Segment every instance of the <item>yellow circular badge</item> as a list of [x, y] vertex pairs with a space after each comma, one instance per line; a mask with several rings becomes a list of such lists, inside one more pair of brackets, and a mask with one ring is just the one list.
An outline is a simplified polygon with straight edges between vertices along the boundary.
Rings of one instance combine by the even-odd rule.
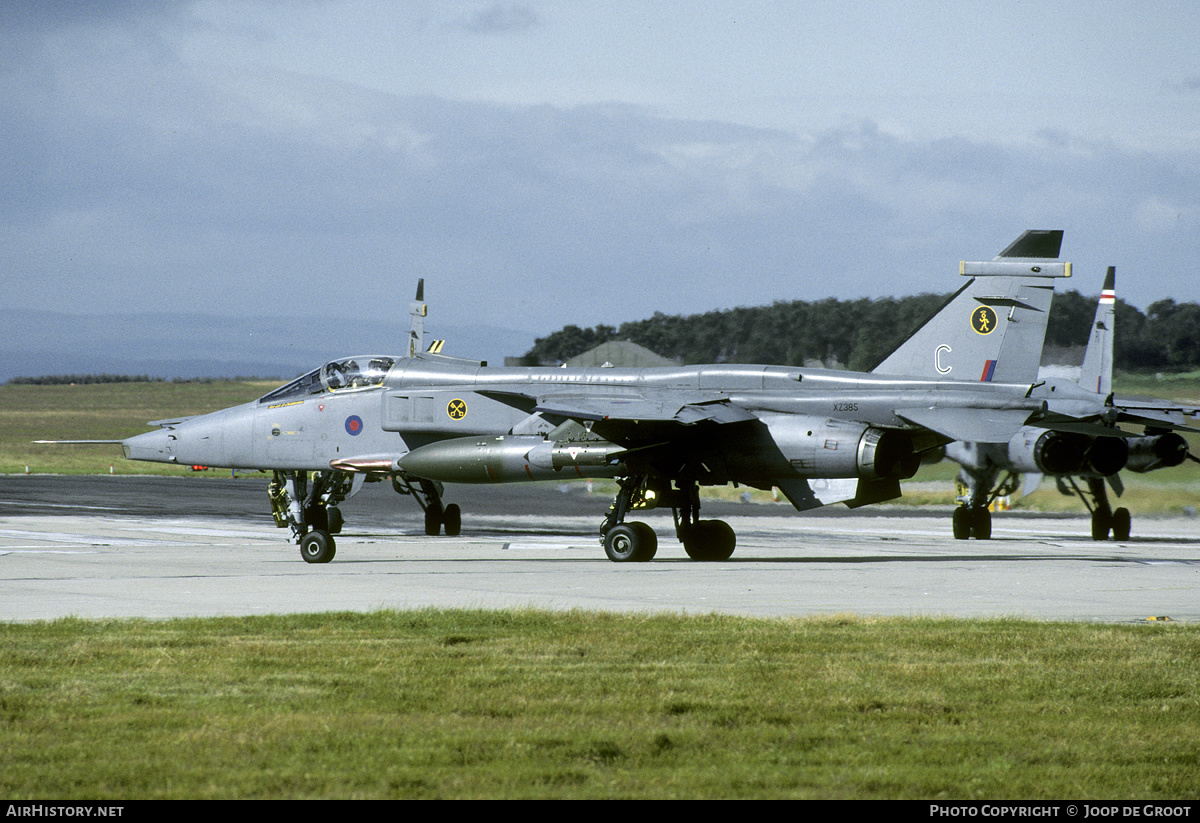
[[467, 404], [461, 399], [455, 398], [448, 403], [447, 408], [447, 413], [450, 418], [456, 420], [462, 420], [467, 414]]
[[995, 312], [991, 307], [985, 306], [980, 306], [972, 311], [970, 322], [973, 330], [979, 334], [984, 335], [991, 333], [995, 328], [997, 324], [997, 316]]

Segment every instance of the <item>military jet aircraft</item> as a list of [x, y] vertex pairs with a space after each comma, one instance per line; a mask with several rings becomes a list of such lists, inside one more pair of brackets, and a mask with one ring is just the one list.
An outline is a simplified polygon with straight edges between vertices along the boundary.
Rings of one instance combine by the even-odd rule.
[[[657, 550], [657, 537], [646, 524], [624, 522], [629, 511], [654, 506], [671, 507], [683, 548], [697, 560], [730, 556], [736, 539], [726, 523], [699, 519], [698, 486], [730, 483], [779, 488], [800, 511], [838, 501], [855, 506], [899, 497], [899, 480], [913, 475], [922, 458], [951, 439], [1001, 443], [1038, 431], [1031, 455], [1055, 455], [1064, 442], [1096, 448], [1100, 438], [1122, 438], [1124, 433], [1112, 427], [1113, 408], [1097, 409], [1095, 398], [1028, 381], [1039, 357], [1055, 277], [1069, 276], [1070, 264], [1046, 262], [1057, 255], [1062, 232], [1028, 232], [990, 263], [963, 263], [960, 272], [973, 278], [936, 315], [869, 374], [778, 367], [725, 365], [656, 369], [502, 369], [421, 349], [418, 319], [426, 315], [419, 286], [408, 357], [367, 356], [334, 360], [252, 403], [196, 418], [157, 422], [162, 429], [122, 441], [128, 458], [273, 470], [269, 492], [278, 525], [291, 528], [306, 562], [330, 561], [342, 520], [338, 506], [368, 479], [390, 479], [397, 491], [413, 495], [426, 511], [426, 532], [457, 534], [462, 524], [457, 505], [443, 506], [441, 482], [485, 483], [595, 476], [617, 477], [621, 491], [600, 528], [606, 552], [613, 561], [648, 560]], [[1156, 418], [1169, 429], [1180, 420], [1177, 408]]]
[[1031, 424], [1057, 431], [1064, 426], [1096, 427], [1067, 413], [1054, 415], [1035, 381], [1055, 279], [1070, 276], [1070, 263], [1056, 261], [1062, 231], [1027, 231], [991, 262], [962, 262], [959, 273], [969, 278], [935, 315], [869, 373], [728, 364], [651, 368], [508, 368], [441, 354], [437, 343], [422, 352], [423, 291], [412, 305], [413, 327], [406, 356], [360, 356], [336, 359], [247, 404], [196, 417], [155, 422], [159, 429], [121, 441], [127, 459], [270, 470], [269, 496], [277, 525], [290, 529], [307, 563], [331, 561], [343, 520], [339, 506], [368, 480], [386, 480], [423, 506], [427, 533], [458, 534], [462, 525], [460, 509], [443, 503], [444, 483], [490, 483], [578, 477], [615, 477], [620, 491], [600, 526], [603, 548], [613, 562], [650, 560], [658, 548], [652, 527], [626, 518], [637, 510], [658, 506], [673, 510], [676, 534], [688, 555], [697, 560], [727, 559], [735, 549], [735, 532], [723, 521], [700, 519], [699, 486], [732, 484], [780, 489], [799, 511], [839, 502], [852, 507], [894, 499], [925, 457], [952, 441], [1007, 442]]
[[[1115, 328], [1115, 267], [1108, 267], [1078, 380], [1048, 379], [1036, 389], [1033, 396], [1073, 396], [1076, 404], [1092, 403], [1092, 413], [1080, 415], [1100, 422], [1111, 429], [1111, 435], [1050, 430], [1036, 426], [1025, 427], [1007, 443], [954, 442], [946, 445], [946, 457], [960, 464], [959, 483], [966, 488], [964, 503], [954, 510], [952, 529], [955, 539], [989, 539], [991, 532], [990, 504], [997, 498], [1015, 491], [1024, 473], [1027, 493], [1036, 487], [1045, 473], [1054, 476], [1062, 492], [1078, 496], [1091, 514], [1091, 533], [1094, 540], [1130, 538], [1131, 516], [1127, 507], [1113, 509], [1107, 496], [1106, 484], [1120, 497], [1124, 488], [1118, 472], [1123, 469], [1140, 473], [1181, 464], [1186, 459], [1196, 460], [1183, 437], [1170, 429], [1172, 421], [1181, 422], [1196, 416], [1196, 410], [1177, 406], [1115, 399], [1112, 392], [1113, 341]], [[1142, 425], [1145, 433], [1135, 437], [1112, 427], [1118, 421]], [[1073, 406], [1074, 414], [1081, 414], [1080, 405]]]

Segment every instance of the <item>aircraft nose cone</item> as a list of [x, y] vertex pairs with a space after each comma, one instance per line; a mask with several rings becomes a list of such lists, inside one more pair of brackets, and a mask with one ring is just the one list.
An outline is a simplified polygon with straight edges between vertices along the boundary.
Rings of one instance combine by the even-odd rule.
[[177, 462], [173, 452], [174, 436], [167, 430], [163, 429], [138, 435], [125, 439], [122, 443], [123, 452], [126, 459], [135, 460], [172, 463]]

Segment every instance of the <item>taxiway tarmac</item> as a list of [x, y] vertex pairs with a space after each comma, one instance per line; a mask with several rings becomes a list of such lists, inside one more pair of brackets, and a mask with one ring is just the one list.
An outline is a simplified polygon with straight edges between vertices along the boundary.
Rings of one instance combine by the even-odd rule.
[[1164, 616], [1187, 622], [1200, 621], [1200, 548], [1195, 519], [1135, 519], [1133, 540], [1093, 542], [1086, 517], [995, 516], [991, 541], [955, 541], [949, 534], [949, 512], [877, 507], [868, 514], [798, 515], [785, 506], [727, 504], [705, 514], [726, 519], [738, 533], [738, 551], [725, 563], [691, 562], [674, 539], [669, 513], [643, 516], [661, 535], [658, 557], [646, 564], [609, 563], [594, 532], [607, 502], [596, 498], [577, 500], [543, 487], [509, 487], [463, 498], [463, 535], [453, 538], [424, 536], [417, 506], [381, 488], [346, 503], [347, 528], [337, 539], [337, 558], [328, 565], [309, 565], [264, 512], [265, 496], [250, 482], [159, 478], [0, 478], [0, 621], [22, 621], [75, 616], [88, 618], [169, 617], [450, 607], [481, 608], [503, 607], [784, 616], [834, 614], [1029, 618], [1123, 623]]

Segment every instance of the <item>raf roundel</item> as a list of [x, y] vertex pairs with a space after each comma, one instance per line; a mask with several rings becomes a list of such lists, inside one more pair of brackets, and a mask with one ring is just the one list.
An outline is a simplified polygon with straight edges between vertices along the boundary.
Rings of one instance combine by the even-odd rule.
[[356, 415], [352, 415], [346, 419], [345, 426], [347, 433], [353, 436], [357, 436], [363, 431], [364, 425], [362, 419]]
[[995, 329], [997, 322], [997, 316], [995, 311], [989, 306], [980, 306], [972, 311], [970, 322], [973, 330], [979, 334], [984, 335], [990, 334]]

